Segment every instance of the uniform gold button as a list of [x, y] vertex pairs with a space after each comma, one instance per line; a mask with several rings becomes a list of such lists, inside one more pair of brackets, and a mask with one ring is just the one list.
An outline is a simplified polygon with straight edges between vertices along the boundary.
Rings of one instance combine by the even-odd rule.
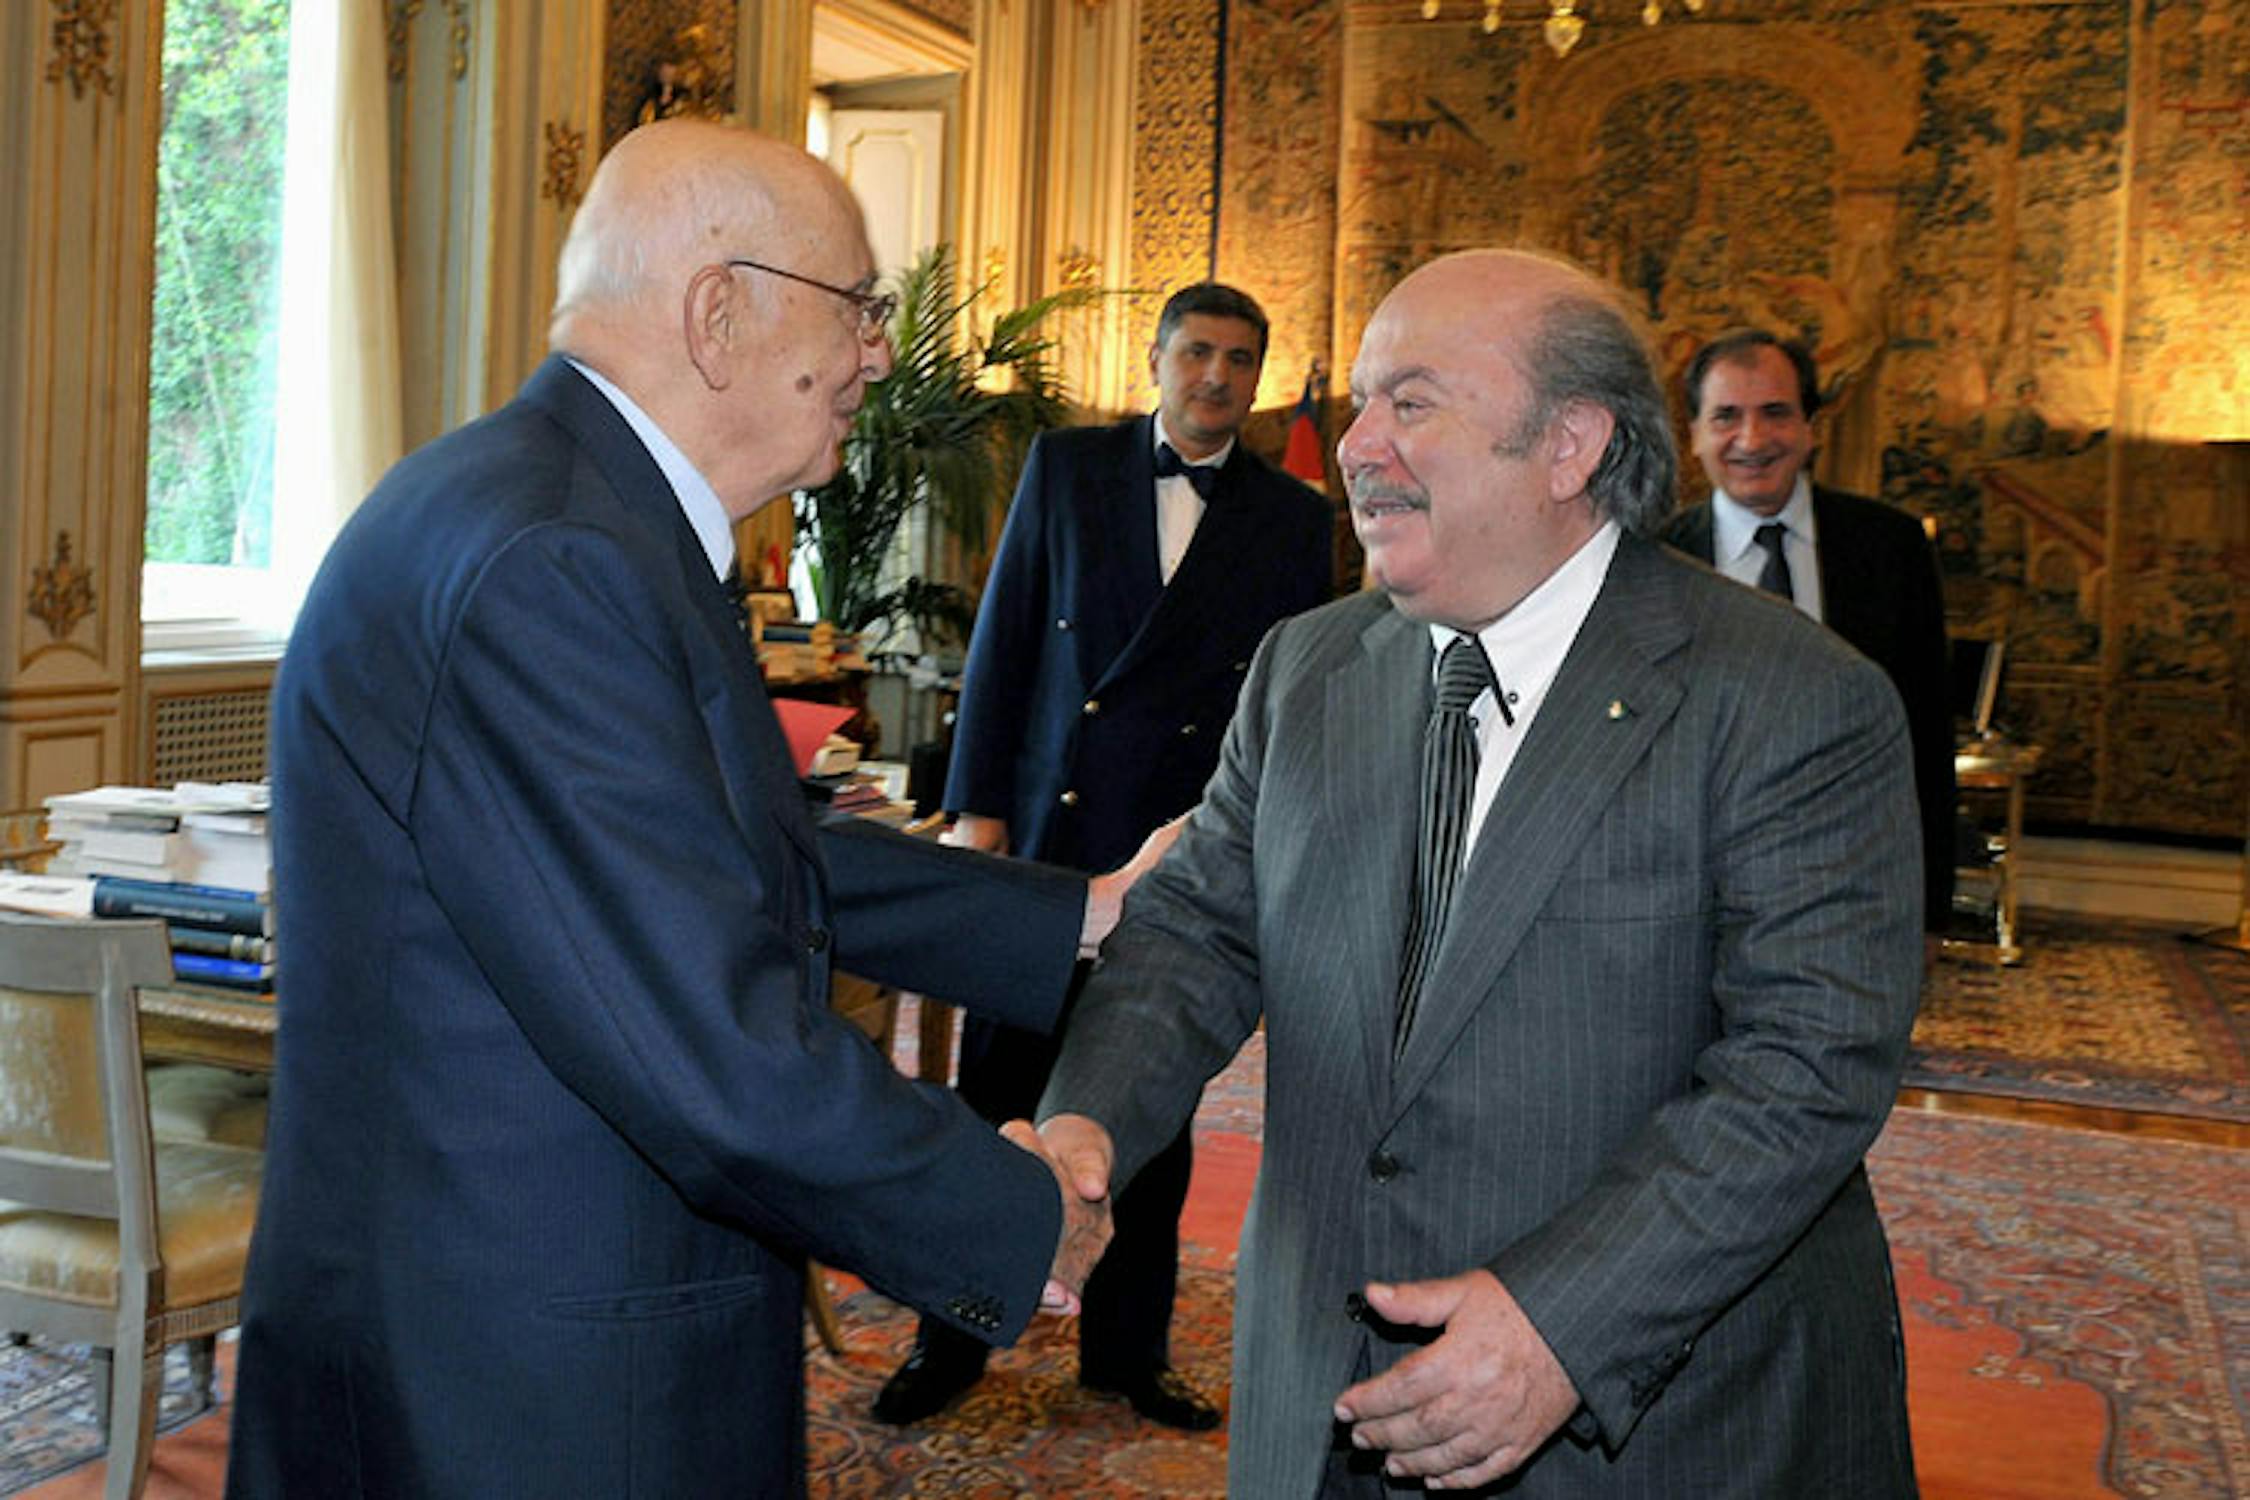
[[1087, 699], [1082, 706], [1082, 713], [1087, 716], [1096, 716], [1100, 710], [1100, 704], [1098, 699]]
[[1198, 730], [1197, 725], [1190, 723], [1182, 726], [1180, 734], [1185, 737], [1191, 737], [1197, 734]]
[[1061, 794], [1059, 799], [1062, 805], [1069, 807], [1074, 807], [1078, 804], [1079, 796], [1075, 790], [1066, 790]]

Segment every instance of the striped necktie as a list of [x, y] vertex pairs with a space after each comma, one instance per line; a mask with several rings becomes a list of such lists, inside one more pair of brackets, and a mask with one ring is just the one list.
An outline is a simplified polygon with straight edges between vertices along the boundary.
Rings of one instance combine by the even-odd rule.
[[1401, 1055], [1411, 1029], [1420, 993], [1438, 948], [1462, 865], [1473, 801], [1478, 759], [1476, 729], [1467, 709], [1486, 688], [1499, 692], [1488, 658], [1475, 635], [1458, 635], [1446, 648], [1439, 662], [1435, 700], [1424, 734], [1415, 885], [1402, 968], [1394, 1035], [1394, 1060]]

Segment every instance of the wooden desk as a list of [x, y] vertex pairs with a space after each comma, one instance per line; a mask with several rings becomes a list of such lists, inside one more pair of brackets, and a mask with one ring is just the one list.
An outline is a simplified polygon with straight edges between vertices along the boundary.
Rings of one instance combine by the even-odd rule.
[[[140, 991], [143, 1054], [153, 1060], [200, 1062], [251, 1072], [272, 1072], [279, 1013], [271, 997], [204, 986], [180, 985]], [[833, 1007], [887, 1052], [893, 1049], [898, 993], [855, 976], [838, 973], [832, 984]], [[952, 1029], [952, 1008], [924, 999], [921, 1010], [922, 1056], [917, 1075], [944, 1083]]]
[[2042, 746], [2017, 744], [1990, 734], [1959, 749], [1956, 755], [1956, 782], [1963, 793], [1998, 795], [2004, 800], [2002, 831], [1984, 835], [1991, 863], [1960, 872], [1992, 884], [1993, 930], [1991, 941], [1945, 938], [1942, 950], [1985, 958], [2007, 967], [2020, 963], [2023, 957], [2018, 928], [2019, 875], [2017, 860], [2021, 847], [2025, 783], [2044, 755]]
[[143, 1052], [150, 1059], [207, 1063], [245, 1071], [270, 1073], [274, 1067], [274, 1041], [278, 1027], [278, 1012], [271, 996], [204, 986], [182, 985], [141, 990], [139, 994]]

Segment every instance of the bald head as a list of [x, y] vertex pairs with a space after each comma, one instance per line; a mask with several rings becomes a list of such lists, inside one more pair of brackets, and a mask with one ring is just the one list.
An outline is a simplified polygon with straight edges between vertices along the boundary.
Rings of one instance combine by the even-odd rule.
[[628, 134], [601, 162], [574, 219], [560, 257], [556, 306], [550, 323], [550, 346], [586, 358], [589, 342], [605, 342], [650, 316], [669, 317], [677, 291], [700, 267], [732, 257], [773, 258], [847, 229], [859, 233], [859, 212], [842, 183], [825, 166], [798, 148], [745, 130], [702, 120], [676, 119], [651, 123]]
[[1667, 412], [1642, 345], [1606, 287], [1569, 263], [1521, 251], [1480, 251], [1441, 258], [1409, 274], [1380, 305], [1364, 331], [1350, 380], [1358, 415], [1337, 448], [1369, 574], [1407, 616], [1470, 631], [1504, 615], [1578, 553], [1609, 519], [1642, 534], [1653, 529], [1671, 504], [1674, 468]]
[[1449, 311], [1464, 335], [1504, 353], [1531, 389], [1518, 429], [1518, 442], [1527, 442], [1573, 401], [1606, 409], [1616, 425], [1606, 451], [1587, 484], [1587, 495], [1596, 512], [1638, 535], [1653, 535], [1674, 505], [1679, 464], [1669, 414], [1648, 350], [1621, 293], [1568, 259], [1528, 250], [1486, 248], [1440, 257], [1405, 277], [1384, 306], [1401, 297]]
[[739, 128], [698, 120], [655, 121], [627, 135], [599, 165], [562, 250], [549, 346], [591, 368], [621, 389], [688, 459], [737, 519], [792, 490], [816, 487], [835, 472], [839, 445], [871, 382], [888, 373], [892, 356], [886, 338], [862, 319], [875, 274], [858, 205], [836, 174], [799, 149]]

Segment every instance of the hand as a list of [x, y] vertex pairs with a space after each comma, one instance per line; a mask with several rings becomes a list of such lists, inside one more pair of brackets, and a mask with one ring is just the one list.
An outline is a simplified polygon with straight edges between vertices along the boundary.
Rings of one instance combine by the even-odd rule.
[[1080, 940], [1080, 957], [1092, 957], [1119, 919], [1125, 895], [1142, 875], [1156, 867], [1177, 839], [1189, 815], [1185, 812], [1154, 829], [1127, 863], [1106, 875], [1094, 876], [1089, 882], [1087, 905]]
[[1079, 1313], [1084, 1286], [1113, 1233], [1106, 1169], [1094, 1184], [1098, 1190], [1090, 1194], [1080, 1190], [1092, 1179], [1068, 1170], [1027, 1120], [1015, 1120], [1001, 1127], [1000, 1134], [1013, 1144], [1040, 1157], [1056, 1175], [1063, 1206], [1062, 1227], [1051, 1271], [1040, 1301], [1041, 1310], [1063, 1314]]
[[1350, 1424], [1356, 1447], [1387, 1450], [1386, 1472], [1398, 1477], [1421, 1475], [1428, 1489], [1471, 1488], [1490, 1482], [1519, 1468], [1576, 1410], [1580, 1399], [1567, 1373], [1511, 1295], [1492, 1273], [1481, 1269], [1446, 1279], [1397, 1285], [1370, 1283], [1364, 1293], [1371, 1308], [1389, 1323], [1445, 1329], [1441, 1336], [1385, 1373], [1343, 1391], [1334, 1407], [1337, 1420]]
[[952, 824], [940, 837], [939, 842], [949, 846], [960, 847], [1005, 856], [1009, 851], [1008, 825], [1005, 819], [972, 813], [957, 813]]
[[1064, 1113], [1052, 1116], [1039, 1127], [1039, 1134], [1048, 1154], [1054, 1159], [1081, 1198], [1091, 1200], [1108, 1196], [1114, 1161], [1114, 1145], [1108, 1132], [1100, 1123], [1085, 1115]]

